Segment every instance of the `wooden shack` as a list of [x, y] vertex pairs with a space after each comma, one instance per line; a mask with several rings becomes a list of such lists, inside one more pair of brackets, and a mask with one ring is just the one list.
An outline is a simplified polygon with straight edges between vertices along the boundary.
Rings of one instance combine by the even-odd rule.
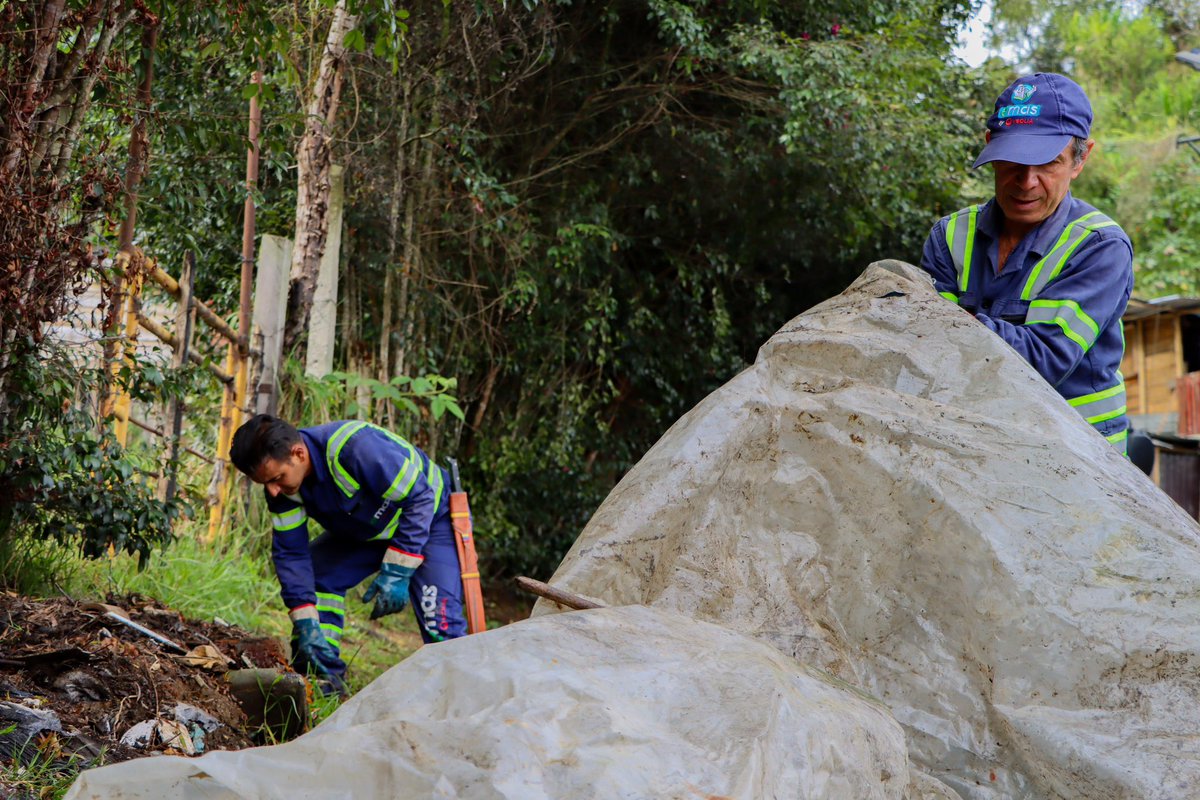
[[1200, 372], [1200, 297], [1169, 296], [1147, 301], [1132, 298], [1123, 318], [1126, 348], [1121, 370], [1126, 380], [1128, 414], [1134, 428], [1156, 434], [1175, 436], [1200, 436], [1200, 420], [1192, 420], [1190, 413], [1180, 417], [1181, 405], [1187, 408], [1193, 400], [1190, 387], [1198, 381], [1184, 376]]

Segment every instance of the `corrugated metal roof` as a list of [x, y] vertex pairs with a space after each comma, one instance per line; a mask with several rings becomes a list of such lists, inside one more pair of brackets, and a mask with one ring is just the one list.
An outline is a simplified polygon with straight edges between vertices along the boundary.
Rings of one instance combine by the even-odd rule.
[[1144, 300], [1137, 298], [1131, 298], [1123, 317], [1125, 321], [1135, 320], [1173, 311], [1194, 312], [1200, 312], [1200, 297], [1174, 295], [1170, 295], [1149, 300]]

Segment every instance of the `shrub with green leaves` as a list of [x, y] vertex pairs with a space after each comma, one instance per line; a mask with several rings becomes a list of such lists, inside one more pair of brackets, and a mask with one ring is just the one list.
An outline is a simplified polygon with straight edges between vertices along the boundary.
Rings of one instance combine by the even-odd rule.
[[[180, 503], [162, 503], [155, 498], [154, 464], [139, 464], [134, 454], [117, 444], [108, 425], [100, 425], [83, 388], [102, 385], [97, 374], [72, 363], [61, 347], [47, 342], [10, 365], [6, 377], [11, 392], [5, 412], [0, 418], [0, 537], [26, 536], [77, 544], [83, 556], [96, 559], [112, 549], [136, 555], [143, 566], [155, 545], [165, 544], [171, 537], [171, 523], [181, 510]], [[0, 580], [10, 584], [19, 577], [0, 573]]]

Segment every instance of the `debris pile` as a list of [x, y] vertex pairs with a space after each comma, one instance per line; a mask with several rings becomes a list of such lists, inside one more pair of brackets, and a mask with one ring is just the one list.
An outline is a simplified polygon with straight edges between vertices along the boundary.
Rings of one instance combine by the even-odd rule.
[[236, 750], [262, 743], [225, 676], [230, 669], [286, 670], [286, 657], [279, 640], [254, 636], [230, 624], [193, 621], [142, 596], [108, 597], [106, 604], [83, 604], [64, 599], [35, 600], [9, 593], [0, 594], [0, 760], [54, 765], [110, 763], [152, 754], [197, 755], [210, 750]]

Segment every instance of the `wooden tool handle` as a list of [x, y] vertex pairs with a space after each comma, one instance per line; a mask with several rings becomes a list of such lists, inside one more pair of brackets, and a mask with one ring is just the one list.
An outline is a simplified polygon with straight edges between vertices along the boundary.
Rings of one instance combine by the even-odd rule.
[[601, 608], [606, 606], [568, 591], [556, 588], [545, 583], [525, 576], [516, 577], [516, 583], [521, 589], [573, 609], [582, 610]]

